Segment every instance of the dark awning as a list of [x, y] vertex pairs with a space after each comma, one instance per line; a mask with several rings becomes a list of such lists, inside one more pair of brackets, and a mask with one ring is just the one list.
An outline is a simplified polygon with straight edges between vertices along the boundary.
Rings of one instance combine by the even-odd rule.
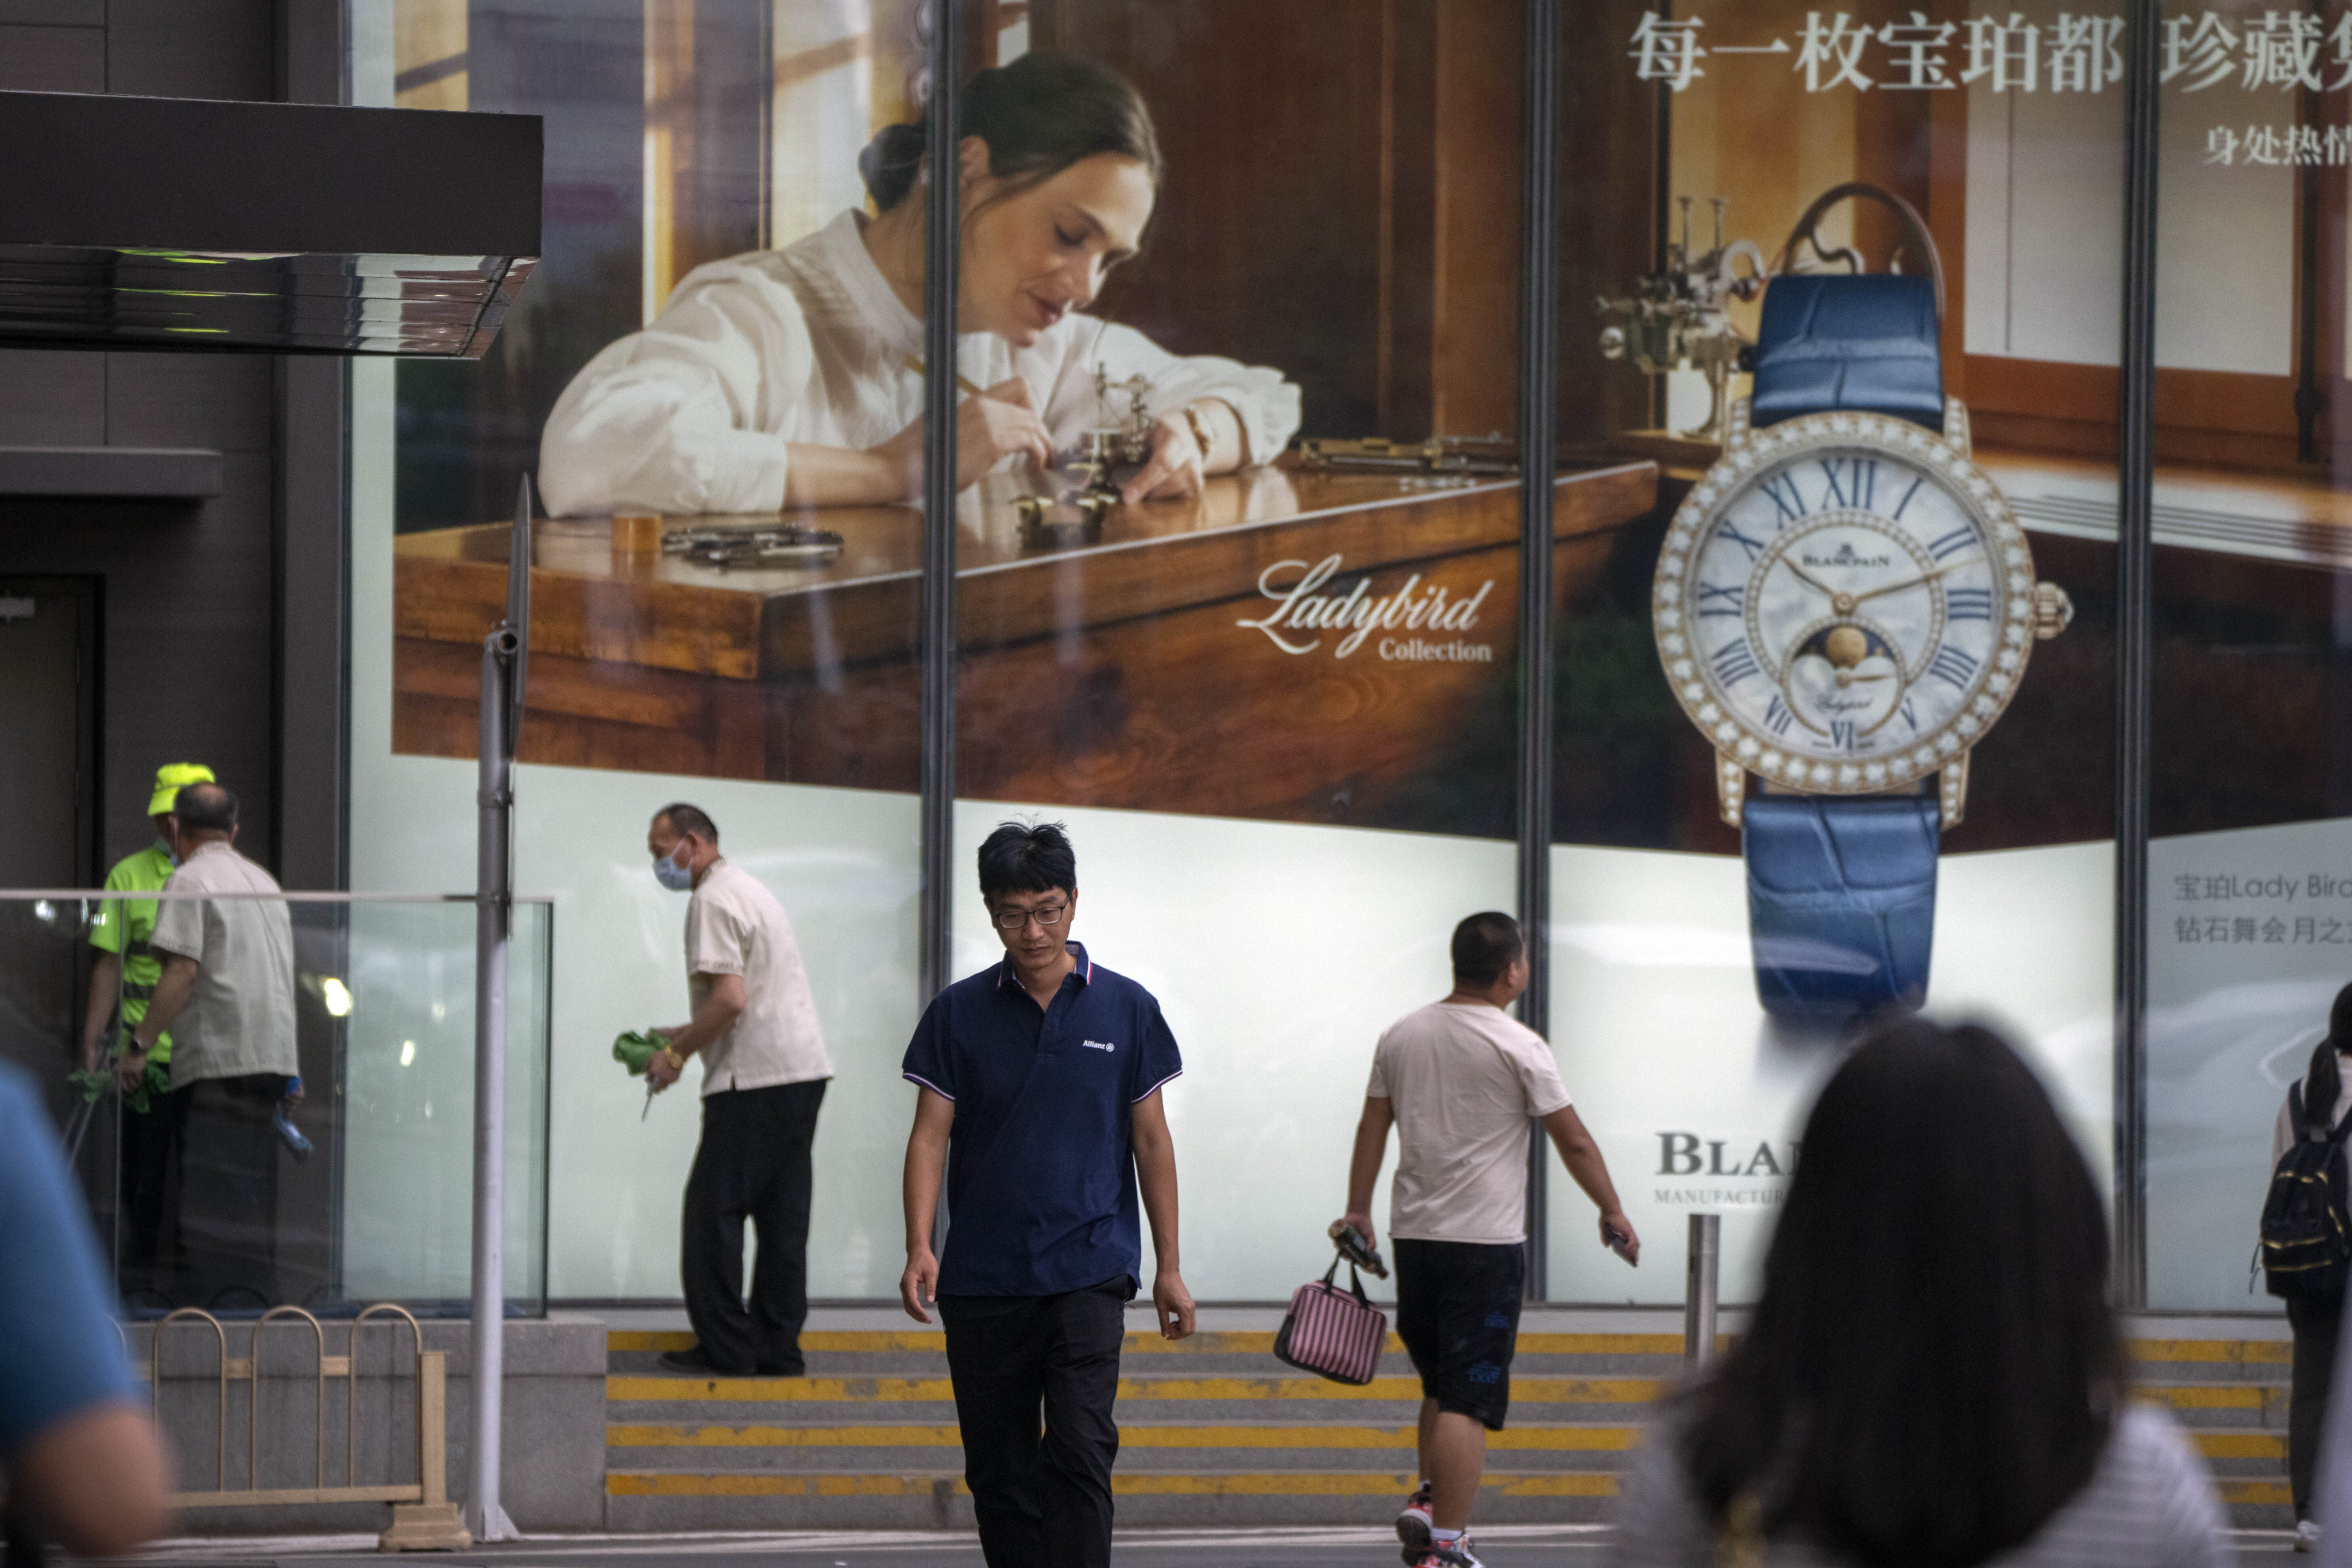
[[532, 116], [0, 90], [0, 346], [173, 349], [479, 358], [541, 252], [541, 121]]

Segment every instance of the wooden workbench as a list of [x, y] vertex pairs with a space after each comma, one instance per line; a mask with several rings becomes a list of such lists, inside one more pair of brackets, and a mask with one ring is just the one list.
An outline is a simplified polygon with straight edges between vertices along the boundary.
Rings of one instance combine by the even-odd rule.
[[[1199, 500], [1114, 508], [1098, 542], [1064, 550], [1023, 549], [1012, 500], [1032, 482], [992, 474], [960, 501], [958, 789], [966, 797], [1312, 821], [1360, 820], [1371, 799], [1429, 766], [1468, 712], [1510, 689], [1517, 647], [1518, 505], [1517, 479], [1451, 482], [1269, 468], [1213, 479]], [[616, 552], [608, 519], [545, 521], [533, 533], [531, 660], [520, 756], [540, 763], [913, 792], [919, 784], [919, 513], [897, 505], [784, 514], [844, 536], [838, 559], [803, 569], [717, 568], [656, 552]], [[490, 524], [404, 535], [395, 545], [394, 750], [443, 756], [473, 756], [481, 635], [502, 614], [508, 525]], [[1278, 607], [1268, 595], [1334, 555], [1340, 563], [1321, 591], [1342, 597], [1363, 577], [1368, 598], [1442, 586], [1453, 604], [1479, 595], [1474, 625], [1459, 630], [1374, 632], [1343, 658], [1337, 632], [1282, 630], [1297, 654], [1250, 626]], [[1657, 468], [1637, 461], [1562, 475], [1555, 510], [1560, 599], [1602, 554], [1574, 543], [1645, 515], [1656, 502]], [[772, 527], [773, 517], [665, 519], [665, 527]]]

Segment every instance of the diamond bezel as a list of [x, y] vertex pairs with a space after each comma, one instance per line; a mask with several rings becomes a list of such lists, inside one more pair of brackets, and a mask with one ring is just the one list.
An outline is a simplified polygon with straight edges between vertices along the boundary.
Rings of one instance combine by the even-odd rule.
[[[1991, 477], [1935, 431], [1883, 415], [1813, 414], [1740, 436], [1687, 493], [1670, 523], [1654, 578], [1654, 635], [1677, 700], [1711, 745], [1766, 777], [1819, 794], [1868, 794], [1911, 786], [1983, 739], [2012, 700], [2032, 649], [2034, 568], [2027, 538]], [[1896, 458], [1927, 468], [1956, 503], [1969, 512], [2000, 553], [2004, 605], [1997, 657], [1989, 658], [1954, 709], [1953, 718], [1898, 752], [1843, 763], [1788, 750], [1783, 741], [1748, 723], [1693, 652], [1685, 631], [1694, 608], [1686, 602], [1697, 543], [1758, 469], [1827, 447], [1879, 447]]]

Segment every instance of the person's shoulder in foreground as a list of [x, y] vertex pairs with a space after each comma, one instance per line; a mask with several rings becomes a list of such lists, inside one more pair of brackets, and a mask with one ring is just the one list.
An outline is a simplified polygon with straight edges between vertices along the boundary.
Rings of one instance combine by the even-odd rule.
[[[1987, 1561], [1986, 1568], [2227, 1568], [2234, 1560], [2222, 1513], [2202, 1461], [2179, 1426], [2161, 1408], [2133, 1403], [2124, 1406], [2092, 1479], [2021, 1546]], [[1687, 1430], [1687, 1404], [1651, 1427], [1625, 1479], [1615, 1515], [1616, 1539], [1611, 1561], [1622, 1568], [1713, 1568], [1719, 1560], [1719, 1534], [1692, 1487], [1681, 1453]], [[1822, 1560], [1800, 1549], [1777, 1544], [1765, 1560], [1775, 1568], [1806, 1568]]]
[[14, 1068], [0, 1063], [0, 1453], [15, 1447], [48, 1421], [87, 1405], [130, 1396], [131, 1384], [94, 1237], [79, 1214], [79, 1199], [64, 1167], [63, 1157], [31, 1082]]
[[6, 1468], [13, 1495], [69, 1547], [87, 1555], [126, 1551], [161, 1530], [164, 1468], [152, 1430], [133, 1402], [134, 1389], [97, 1247], [50, 1126], [31, 1083], [11, 1065], [0, 1064], [0, 1465]]

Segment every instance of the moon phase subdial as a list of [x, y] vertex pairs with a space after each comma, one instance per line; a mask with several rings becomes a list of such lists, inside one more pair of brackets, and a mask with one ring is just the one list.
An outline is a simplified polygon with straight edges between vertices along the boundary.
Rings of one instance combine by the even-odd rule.
[[1898, 711], [1908, 682], [1902, 651], [1881, 626], [1859, 619], [1829, 619], [1813, 624], [1789, 648], [1782, 666], [1782, 686], [1791, 712], [1799, 722], [1818, 735], [1852, 742], [1870, 736]]

